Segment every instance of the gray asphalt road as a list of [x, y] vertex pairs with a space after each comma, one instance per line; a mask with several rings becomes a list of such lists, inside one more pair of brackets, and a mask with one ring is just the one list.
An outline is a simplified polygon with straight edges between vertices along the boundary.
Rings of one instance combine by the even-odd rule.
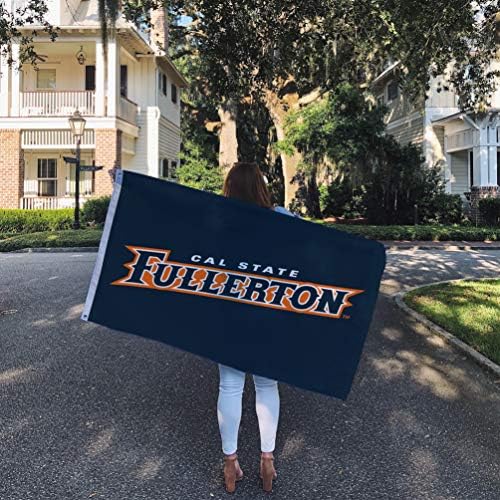
[[[159, 500], [230, 498], [222, 489], [218, 430], [216, 421], [217, 371], [213, 363], [162, 345], [81, 322], [79, 318], [96, 254], [0, 254], [0, 500], [62, 499]], [[408, 286], [464, 276], [483, 276], [499, 274], [500, 252], [447, 252], [391, 251], [373, 324], [350, 398], [346, 403], [281, 384], [282, 412], [276, 457], [279, 474], [272, 497], [278, 499], [500, 499], [500, 383], [403, 315], [390, 300], [389, 295]], [[246, 478], [239, 485], [235, 498], [249, 499], [270, 498], [261, 492], [257, 473], [259, 444], [253, 392], [248, 379], [239, 451]]]

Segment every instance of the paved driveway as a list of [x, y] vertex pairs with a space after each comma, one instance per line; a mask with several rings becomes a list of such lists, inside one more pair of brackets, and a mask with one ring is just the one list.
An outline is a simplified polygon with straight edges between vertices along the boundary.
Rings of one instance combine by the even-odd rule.
[[[217, 373], [214, 364], [163, 345], [81, 322], [79, 317], [96, 254], [0, 254], [0, 358], [0, 499], [5, 500], [57, 499], [160, 500], [229, 498], [222, 488], [218, 430], [216, 420]], [[388, 254], [388, 264], [374, 320], [351, 395], [347, 403], [282, 385], [282, 415], [276, 456], [279, 475], [272, 498], [292, 500], [299, 499], [500, 499], [500, 383], [399, 312], [388, 295], [412, 285], [465, 276], [499, 275], [500, 252], [393, 251]], [[250, 499], [271, 498], [261, 493], [258, 477], [258, 430], [253, 408], [254, 398], [248, 379], [240, 441], [240, 457], [246, 476], [234, 498]]]

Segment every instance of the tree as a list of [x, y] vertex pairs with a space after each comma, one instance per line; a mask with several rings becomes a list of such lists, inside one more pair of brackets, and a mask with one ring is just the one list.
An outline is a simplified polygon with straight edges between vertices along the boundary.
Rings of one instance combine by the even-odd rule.
[[[279, 138], [283, 140], [283, 128], [288, 112], [298, 109], [346, 80], [365, 90], [388, 60], [399, 60], [403, 69], [400, 73], [401, 82], [415, 99], [424, 96], [430, 75], [441, 74], [452, 60], [456, 62], [448, 80], [460, 94], [462, 108], [481, 112], [494, 85], [495, 72], [487, 67], [495, 50], [494, 19], [498, 1], [479, 4], [468, 0], [457, 10], [456, 0], [440, 1], [440, 12], [436, 17], [436, 2], [429, 0], [409, 0], [404, 2], [363, 0], [286, 1], [268, 0], [249, 0], [242, 3], [230, 0], [178, 0], [171, 5], [174, 12], [192, 17], [193, 22], [178, 31], [178, 35], [190, 37], [202, 63], [200, 75], [212, 97], [217, 95], [220, 100], [240, 100], [249, 95], [262, 99], [269, 111]], [[286, 197], [288, 203], [294, 192], [292, 182], [301, 159], [300, 154], [282, 152]]]
[[[414, 145], [401, 146], [392, 136], [385, 134], [384, 115], [387, 108], [373, 105], [365, 99], [361, 91], [348, 84], [342, 84], [335, 90], [318, 102], [290, 115], [287, 120], [286, 139], [278, 145], [282, 148], [296, 147], [303, 154], [304, 162], [301, 167], [305, 180], [313, 189], [299, 190], [310, 215], [317, 217], [321, 215], [316, 196], [316, 179], [326, 177], [327, 181], [321, 188], [321, 201], [324, 209], [332, 211], [329, 215], [343, 215], [348, 212], [366, 215], [370, 222], [378, 224], [413, 223], [415, 218], [415, 205], [417, 205], [419, 220], [450, 220], [452, 213], [447, 214], [456, 204], [456, 200], [446, 196], [439, 165], [429, 168], [425, 165], [419, 148]], [[454, 208], [455, 218], [461, 216]], [[341, 209], [341, 214], [334, 212]]]
[[[44, 19], [48, 11], [46, 1], [42, 0], [29, 0], [19, 7], [11, 9], [7, 8], [5, 1], [0, 3], [0, 55], [4, 57], [8, 65], [30, 63], [36, 66], [39, 62], [43, 60], [41, 56], [37, 54], [33, 43], [40, 32], [37, 30], [26, 31], [22, 29], [26, 24], [35, 24], [42, 27], [42, 31], [48, 34], [51, 40], [55, 40], [57, 36], [57, 29]], [[13, 54], [12, 47], [13, 42], [19, 43], [19, 55]]]

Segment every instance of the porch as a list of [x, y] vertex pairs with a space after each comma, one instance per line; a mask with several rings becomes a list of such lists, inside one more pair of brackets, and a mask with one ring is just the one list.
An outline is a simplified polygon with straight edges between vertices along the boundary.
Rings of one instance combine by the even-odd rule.
[[136, 59], [116, 40], [110, 41], [108, 48], [108, 64], [105, 64], [101, 42], [87, 39], [82, 37], [82, 41], [75, 42], [65, 41], [35, 43], [35, 51], [41, 56], [37, 66], [23, 64], [21, 72], [14, 66], [20, 47], [13, 42], [13, 53], [14, 65], [10, 68], [5, 57], [0, 58], [0, 116], [30, 118], [69, 117], [77, 108], [84, 117], [117, 117], [135, 126], [137, 125], [138, 104], [134, 100], [140, 97], [140, 62]]
[[449, 116], [433, 120], [433, 127], [441, 127], [442, 145], [444, 160], [444, 173], [447, 192], [454, 194], [459, 194], [465, 199], [472, 188], [487, 188], [498, 185], [500, 181], [499, 169], [500, 133], [499, 127], [500, 123], [498, 113], [493, 111], [482, 119], [475, 121], [465, 113], [459, 112]]
[[[75, 191], [76, 187], [75, 176], [75, 166], [65, 162], [63, 156], [72, 156], [72, 151], [33, 151], [27, 150], [24, 155], [25, 175], [23, 182], [23, 195], [20, 200], [20, 209], [42, 209], [73, 208], [75, 204]], [[80, 197], [82, 204], [95, 193], [96, 187], [95, 172], [81, 172], [79, 185]], [[91, 165], [94, 159], [94, 150], [83, 150], [81, 156], [82, 164]]]

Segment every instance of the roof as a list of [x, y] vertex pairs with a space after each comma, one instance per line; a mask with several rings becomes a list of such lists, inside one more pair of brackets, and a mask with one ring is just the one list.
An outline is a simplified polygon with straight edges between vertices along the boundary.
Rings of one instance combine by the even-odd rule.
[[402, 63], [399, 61], [397, 61], [393, 63], [379, 74], [372, 82], [372, 85], [377, 83], [390, 73], [398, 66]]
[[433, 124], [445, 123], [456, 119], [460, 119], [463, 118], [466, 113], [462, 111], [460, 111], [440, 118], [433, 119], [431, 120]]
[[[116, 30], [119, 36], [129, 47], [137, 55], [155, 57], [157, 63], [167, 67], [174, 73], [178, 82], [181, 87], [187, 87], [188, 83], [165, 52], [156, 52], [150, 42], [149, 33], [145, 30], [138, 29], [133, 23], [127, 21], [122, 17], [118, 17], [116, 24]], [[78, 30], [80, 33], [82, 29], [92, 30], [92, 32], [100, 31], [101, 27], [97, 0], [80, 0], [78, 7], [73, 12], [70, 8], [70, 4], [66, 3], [72, 18], [71, 24], [63, 26], [57, 26], [64, 31], [73, 31]], [[28, 28], [33, 30], [33, 25]]]

